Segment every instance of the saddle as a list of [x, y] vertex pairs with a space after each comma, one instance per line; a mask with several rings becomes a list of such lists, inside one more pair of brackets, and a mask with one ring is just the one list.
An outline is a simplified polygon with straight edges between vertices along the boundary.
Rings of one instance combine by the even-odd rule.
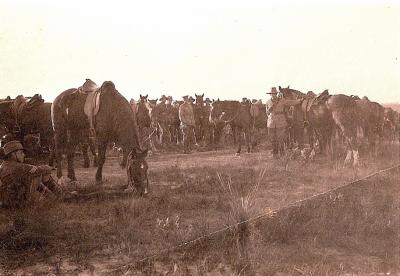
[[23, 109], [27, 102], [26, 98], [22, 95], [19, 95], [14, 101], [11, 107], [12, 112], [17, 123], [17, 121], [21, 114]]
[[44, 103], [44, 100], [43, 100], [41, 95], [39, 94], [35, 94], [34, 96], [27, 101], [24, 107], [25, 108], [30, 108], [38, 104]]
[[318, 104], [327, 100], [330, 96], [329, 92], [327, 91], [329, 90], [324, 90], [323, 92], [318, 95], [315, 99], [315, 102], [313, 103]]
[[90, 132], [93, 137], [95, 135], [94, 131], [95, 117], [97, 114], [99, 110], [100, 104], [100, 99], [101, 91], [102, 90], [98, 89], [94, 91], [87, 93], [87, 97], [84, 106], [84, 113], [85, 113], [89, 120], [90, 128]]

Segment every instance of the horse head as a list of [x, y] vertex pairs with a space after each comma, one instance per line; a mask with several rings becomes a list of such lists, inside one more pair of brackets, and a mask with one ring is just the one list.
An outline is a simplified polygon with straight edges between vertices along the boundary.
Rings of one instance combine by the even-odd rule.
[[139, 195], [144, 195], [148, 193], [149, 184], [148, 175], [148, 165], [146, 159], [148, 153], [148, 149], [142, 151], [134, 148], [129, 154], [127, 161], [127, 165], [128, 183], [135, 188]]
[[144, 96], [143, 94], [143, 97], [140, 93], [140, 97], [139, 102], [142, 103], [149, 101], [148, 100], [148, 94]]
[[283, 97], [284, 98], [291, 99], [306, 98], [306, 94], [303, 93], [297, 90], [289, 88], [289, 86], [286, 88], [282, 88], [280, 85], [279, 88], [279, 93], [281, 93]]
[[204, 93], [201, 95], [199, 95], [195, 94], [195, 97], [196, 105], [200, 105], [203, 106], [204, 104], [204, 99], [203, 101]]

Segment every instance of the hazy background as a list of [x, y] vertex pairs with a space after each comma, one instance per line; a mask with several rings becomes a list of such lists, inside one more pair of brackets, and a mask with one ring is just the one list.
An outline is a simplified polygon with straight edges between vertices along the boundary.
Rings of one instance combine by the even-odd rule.
[[265, 92], [273, 86], [288, 86], [305, 92], [312, 90], [317, 93], [327, 89], [332, 93], [358, 94], [383, 103], [400, 101], [400, 69], [399, 65], [400, 7], [396, 1], [309, 1], [238, 1], [110, 1], [106, 4], [95, 1], [36, 1], [0, 0], [0, 97], [41, 93], [46, 100], [51, 101], [60, 93], [68, 88], [80, 86], [86, 78], [91, 78], [99, 85], [106, 80], [112, 80], [124, 96], [137, 99], [140, 93], [147, 94], [153, 99], [165, 94], [178, 98], [185, 94], [203, 93], [210, 98], [233, 99], [250, 98], [267, 99]]

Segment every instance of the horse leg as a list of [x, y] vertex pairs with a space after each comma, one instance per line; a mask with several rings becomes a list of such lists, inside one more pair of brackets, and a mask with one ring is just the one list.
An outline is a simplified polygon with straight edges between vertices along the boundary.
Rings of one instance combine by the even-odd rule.
[[82, 137], [75, 132], [71, 132], [70, 139], [69, 143], [68, 144], [67, 154], [68, 166], [68, 176], [72, 181], [76, 181], [76, 178], [74, 168], [74, 162], [75, 150], [77, 146], [79, 137]]
[[129, 152], [126, 151], [128, 150], [123, 149], [123, 156], [121, 161], [120, 164], [119, 164], [122, 169], [124, 169], [125, 168], [127, 163], [127, 159]]
[[97, 165], [97, 155], [96, 151], [94, 138], [89, 138], [89, 147], [91, 152], [93, 156], [93, 166], [96, 167]]
[[62, 176], [62, 155], [63, 145], [67, 145], [68, 143], [65, 138], [65, 133], [54, 132], [54, 140], [55, 152], [57, 171], [57, 178], [61, 178]]
[[247, 129], [245, 133], [245, 138], [247, 146], [247, 152], [250, 153], [252, 148], [252, 140], [251, 138], [253, 137], [252, 132], [250, 129]]
[[50, 142], [49, 147], [48, 145], [49, 151], [49, 165], [50, 167], [54, 167], [55, 151], [55, 147], [53, 139]]
[[83, 167], [85, 168], [89, 168], [90, 166], [90, 160], [88, 156], [88, 148], [89, 146], [87, 142], [85, 140], [82, 144], [81, 142], [81, 147], [84, 160], [84, 162]]
[[238, 134], [238, 149], [236, 153], [236, 155], [240, 155], [241, 151], [242, 142], [242, 138], [243, 134], [242, 129], [237, 129], [236, 133]]
[[102, 169], [105, 162], [105, 158], [106, 152], [107, 143], [103, 141], [102, 142], [98, 142], [98, 162], [96, 174], [95, 178], [96, 180], [96, 184], [102, 184]]

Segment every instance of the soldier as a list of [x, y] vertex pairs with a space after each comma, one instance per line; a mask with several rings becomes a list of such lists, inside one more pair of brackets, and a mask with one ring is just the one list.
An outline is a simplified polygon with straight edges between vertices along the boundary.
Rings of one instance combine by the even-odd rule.
[[20, 210], [39, 206], [53, 201], [62, 197], [63, 192], [60, 186], [55, 182], [51, 176], [51, 167], [46, 165], [42, 166], [35, 166], [24, 163], [25, 157], [24, 149], [21, 143], [16, 139], [5, 144], [3, 148], [4, 154], [4, 161], [0, 167], [0, 199], [1, 207], [13, 210]]
[[268, 116], [267, 125], [268, 131], [268, 135], [270, 138], [273, 147], [272, 152], [274, 158], [278, 158], [279, 154], [284, 152], [284, 141], [286, 137], [286, 131], [287, 123], [284, 111], [285, 106], [291, 106], [295, 105], [300, 104], [301, 100], [291, 100], [285, 99], [280, 95], [278, 98], [278, 92], [276, 88], [272, 87], [270, 92], [266, 93], [271, 95], [271, 99], [267, 101], [266, 106], [266, 112]]
[[181, 128], [183, 137], [184, 153], [186, 154], [190, 153], [192, 144], [194, 140], [194, 130], [195, 124], [193, 107], [191, 103], [190, 104], [189, 96], [183, 96], [184, 102], [184, 103], [180, 105], [179, 110], [179, 118], [181, 122]]

